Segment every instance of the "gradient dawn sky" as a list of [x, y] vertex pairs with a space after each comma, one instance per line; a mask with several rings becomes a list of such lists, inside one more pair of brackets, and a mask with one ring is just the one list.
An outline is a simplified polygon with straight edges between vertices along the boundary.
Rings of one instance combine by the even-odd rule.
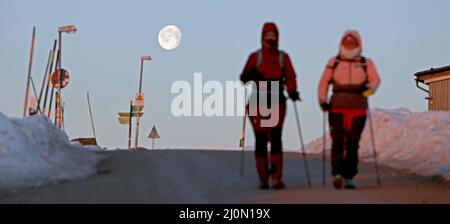
[[[359, 1], [355, 0], [331, 1], [227, 1], [223, 0], [187, 1], [92, 1], [44, 0], [40, 1], [0, 0], [0, 111], [8, 116], [20, 117], [22, 113], [32, 26], [37, 25], [37, 35], [33, 73], [36, 83], [40, 86], [48, 53], [56, 36], [57, 26], [75, 24], [78, 28], [76, 35], [63, 35], [63, 67], [69, 70], [71, 77], [70, 85], [64, 90], [66, 130], [70, 138], [92, 136], [86, 99], [86, 92], [90, 92], [99, 144], [111, 148], [125, 148], [127, 144], [127, 127], [119, 125], [116, 112], [127, 111], [130, 100], [138, 90], [139, 61], [140, 55], [152, 55], [153, 61], [145, 63], [144, 75], [145, 113], [141, 123], [140, 144], [148, 148], [152, 145], [147, 137], [153, 125], [157, 126], [161, 139], [156, 143], [159, 148], [237, 148], [241, 125], [241, 117], [201, 118], [174, 118], [170, 111], [171, 101], [176, 95], [170, 93], [171, 84], [179, 79], [193, 83], [193, 72], [202, 72], [204, 81], [215, 80], [222, 82], [229, 80], [237, 80], [249, 54], [260, 47], [261, 29], [264, 22], [275, 21], [280, 29], [280, 47], [291, 55], [298, 77], [298, 83], [303, 101], [299, 109], [306, 141], [310, 141], [321, 134], [322, 115], [317, 104], [316, 90], [318, 81], [328, 59], [337, 53], [339, 40], [346, 29], [358, 29], [362, 35], [365, 55], [374, 59], [382, 79], [382, 84], [377, 95], [372, 98], [372, 106], [382, 108], [395, 108], [404, 107], [414, 111], [423, 111], [427, 109], [425, 94], [416, 88], [413, 74], [419, 71], [450, 64], [450, 0], [435, 0]], [[165, 51], [158, 45], [157, 36], [160, 29], [169, 24], [177, 25], [183, 32], [182, 44], [174, 51]], [[297, 149], [299, 144], [291, 102], [283, 136], [286, 148]], [[253, 132], [247, 128], [247, 145], [253, 145]]]

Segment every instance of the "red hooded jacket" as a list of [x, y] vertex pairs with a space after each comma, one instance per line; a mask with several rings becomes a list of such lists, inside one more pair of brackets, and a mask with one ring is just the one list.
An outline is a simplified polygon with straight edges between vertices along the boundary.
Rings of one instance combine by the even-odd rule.
[[[283, 52], [283, 67], [280, 63], [280, 51], [278, 48], [278, 29], [274, 23], [266, 23], [263, 28], [262, 37], [263, 42], [264, 36], [267, 32], [274, 32], [276, 36], [276, 45], [272, 47], [267, 47], [262, 43], [260, 63], [258, 67], [258, 51], [251, 54], [248, 59], [243, 72], [239, 78], [245, 83], [249, 81], [280, 81], [280, 89], [284, 90], [286, 86], [288, 93], [292, 93], [297, 91], [296, 78], [296, 74], [292, 65], [289, 55]], [[265, 131], [270, 130], [270, 128], [262, 127], [262, 120], [266, 120], [273, 115], [279, 119], [274, 119], [276, 123], [271, 123], [277, 128], [282, 128], [286, 111], [285, 98], [282, 92], [279, 105], [272, 105], [269, 100], [269, 104], [277, 114], [272, 114], [267, 117], [262, 116], [258, 113], [256, 116], [249, 113], [250, 120], [255, 131]], [[257, 106], [253, 104], [250, 107]]]
[[278, 29], [274, 23], [267, 23], [263, 25], [262, 40], [265, 34], [271, 31], [275, 33], [277, 38], [277, 45], [275, 49], [269, 49], [264, 47], [264, 44], [261, 49], [262, 57], [261, 65], [257, 66], [258, 56], [258, 52], [253, 52], [249, 57], [246, 64], [243, 72], [240, 77], [242, 82], [255, 81], [278, 81], [285, 80], [281, 83], [282, 87], [287, 87], [287, 90], [289, 93], [297, 91], [296, 78], [296, 74], [292, 65], [289, 55], [286, 53], [283, 54], [284, 68], [282, 68], [279, 62], [280, 52], [278, 49]]

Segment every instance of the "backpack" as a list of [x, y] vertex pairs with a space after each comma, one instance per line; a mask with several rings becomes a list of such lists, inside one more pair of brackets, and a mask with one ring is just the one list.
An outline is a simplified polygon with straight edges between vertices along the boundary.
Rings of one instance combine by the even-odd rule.
[[[332, 78], [331, 76], [330, 82], [333, 82], [335, 71], [335, 70], [338, 66], [341, 60], [340, 55], [339, 55], [335, 57], [335, 61], [332, 67], [328, 67], [332, 69]], [[360, 59], [361, 66], [362, 66], [365, 73], [366, 78], [366, 82], [368, 81], [367, 70], [367, 59], [363, 56], [361, 56]]]
[[[285, 55], [284, 51], [280, 50], [279, 51], [279, 63], [280, 67], [284, 70], [285, 65], [284, 62], [284, 55]], [[262, 63], [262, 52], [260, 48], [257, 52], [257, 62], [256, 67], [259, 67]]]
[[[361, 56], [360, 62], [367, 77], [367, 59], [363, 56]], [[339, 55], [335, 57], [335, 61], [332, 67], [331, 68], [333, 71], [333, 77], [334, 75], [335, 69], [337, 68], [341, 60], [340, 55]]]
[[[285, 73], [284, 71], [285, 67], [284, 58], [285, 52], [281, 50], [279, 50], [279, 64], [283, 72], [281, 79], [281, 81], [284, 81], [285, 79]], [[262, 50], [260, 49], [256, 52], [257, 54], [257, 59], [256, 68], [258, 68], [262, 63]]]

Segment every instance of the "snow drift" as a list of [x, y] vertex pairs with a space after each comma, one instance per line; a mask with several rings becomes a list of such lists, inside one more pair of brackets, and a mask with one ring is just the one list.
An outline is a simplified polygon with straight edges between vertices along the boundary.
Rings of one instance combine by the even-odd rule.
[[[406, 109], [387, 110], [379, 109], [373, 109], [372, 114], [373, 124], [379, 163], [390, 166], [394, 168], [407, 170], [412, 173], [427, 176], [443, 177], [450, 181], [450, 113], [444, 112], [429, 112], [413, 113]], [[360, 144], [360, 158], [366, 161], [373, 161], [373, 154], [370, 135], [370, 128], [368, 120]], [[322, 137], [306, 145], [309, 153], [322, 153]], [[331, 139], [327, 133], [327, 149], [331, 149]]]
[[14, 118], [10, 119], [0, 112], [0, 188], [35, 186], [66, 180], [79, 179], [96, 173], [96, 167], [102, 156], [86, 150], [78, 146], [71, 145], [66, 134], [49, 122], [47, 118], [39, 116], [34, 116], [22, 119], [18, 119]]

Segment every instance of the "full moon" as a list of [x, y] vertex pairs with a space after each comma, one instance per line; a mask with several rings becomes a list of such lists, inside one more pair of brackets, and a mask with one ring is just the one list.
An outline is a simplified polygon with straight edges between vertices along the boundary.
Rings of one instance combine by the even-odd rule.
[[158, 41], [161, 47], [166, 50], [172, 50], [178, 47], [180, 43], [182, 38], [182, 34], [180, 29], [177, 27], [173, 25], [168, 25], [163, 28], [159, 33], [158, 37]]

